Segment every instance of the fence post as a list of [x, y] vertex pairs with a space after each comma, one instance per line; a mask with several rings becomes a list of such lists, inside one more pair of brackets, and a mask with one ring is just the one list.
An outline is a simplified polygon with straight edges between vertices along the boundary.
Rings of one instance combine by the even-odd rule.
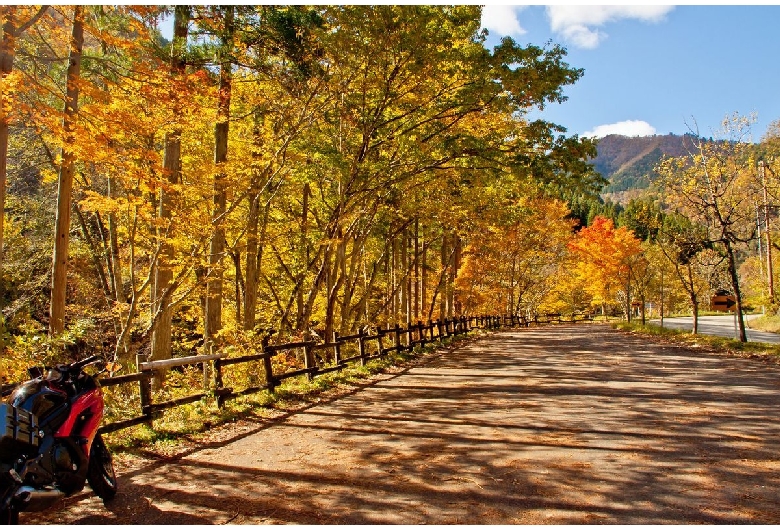
[[[143, 378], [139, 380], [139, 391], [141, 412], [143, 416], [147, 416], [150, 420], [152, 419], [151, 408], [151, 382], [149, 378]], [[136, 356], [136, 364], [138, 373], [141, 373], [140, 367], [142, 363], [147, 361], [147, 355], [139, 353]]]
[[361, 366], [365, 366], [366, 362], [365, 345], [364, 339], [365, 333], [364, 329], [361, 327], [359, 331], [358, 342], [358, 347], [360, 359]]
[[[265, 376], [267, 386], [270, 393], [273, 393], [276, 385], [276, 382], [273, 376], [272, 363], [271, 356], [269, 355], [263, 358], [263, 365]], [[261, 351], [264, 353], [270, 353], [267, 350], [268, 344], [270, 337], [265, 335], [261, 341]]]
[[[204, 393], [209, 391], [210, 376], [209, 371], [209, 361], [204, 361], [202, 371], [203, 389]], [[210, 342], [208, 353], [210, 355], [214, 354], [214, 344]]]
[[215, 389], [223, 388], [223, 380], [221, 370], [221, 359], [219, 358], [214, 360], [214, 381]]
[[221, 370], [221, 358], [219, 358], [214, 360], [214, 383], [215, 393], [217, 400], [217, 404], [218, 408], [223, 408], [225, 402], [223, 397], [220, 392], [224, 385]]
[[383, 340], [384, 329], [383, 331], [381, 327], [377, 327], [377, 344], [378, 354], [380, 358], [384, 355], [383, 350]]
[[395, 336], [394, 337], [394, 342], [393, 340], [395, 350], [399, 353], [401, 352], [401, 347], [400, 336], [401, 330], [400, 325], [396, 322], [394, 329]]
[[334, 363], [338, 366], [341, 362], [341, 347], [340, 349], [341, 344], [338, 337], [338, 332], [334, 331], [333, 333], [334, 353]]
[[307, 374], [307, 380], [312, 381], [315, 373], [318, 367], [313, 354], [312, 343], [307, 342], [304, 347], [304, 365], [305, 369], [309, 370]]

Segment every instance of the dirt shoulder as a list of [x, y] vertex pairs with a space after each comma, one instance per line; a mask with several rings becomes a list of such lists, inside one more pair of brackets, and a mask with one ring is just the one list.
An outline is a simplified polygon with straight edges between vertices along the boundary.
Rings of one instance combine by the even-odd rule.
[[119, 495], [106, 507], [88, 490], [45, 514], [21, 514], [22, 523], [97, 524], [428, 524], [563, 524], [780, 523], [780, 423], [780, 367], [748, 359], [657, 343], [603, 326], [579, 325], [527, 329], [497, 333], [399, 372], [377, 377], [371, 384], [270, 420], [245, 418], [224, 439], [191, 446], [168, 458], [150, 457], [121, 463]]

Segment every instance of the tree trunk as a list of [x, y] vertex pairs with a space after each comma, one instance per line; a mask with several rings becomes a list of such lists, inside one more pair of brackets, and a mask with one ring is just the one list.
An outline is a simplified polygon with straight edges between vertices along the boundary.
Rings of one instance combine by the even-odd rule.
[[[158, 230], [160, 249], [155, 274], [152, 313], [160, 312], [160, 316], [152, 331], [151, 340], [151, 359], [156, 360], [170, 359], [171, 355], [172, 316], [170, 287], [173, 277], [172, 262], [174, 258], [172, 246], [168, 240], [172, 235], [171, 217], [173, 202], [173, 186], [169, 192], [164, 186], [159, 194], [158, 217], [163, 222]], [[188, 35], [189, 6], [176, 6], [174, 17], [174, 37], [170, 60], [170, 74], [177, 77], [184, 75], [186, 67], [186, 43]], [[181, 129], [175, 129], [166, 135], [164, 151], [164, 171], [170, 184], [178, 184], [181, 180]], [[176, 115], [180, 114], [180, 109], [173, 109]]]
[[226, 176], [224, 166], [227, 160], [230, 110], [232, 86], [232, 64], [230, 58], [233, 45], [234, 19], [234, 5], [224, 7], [224, 28], [221, 36], [220, 61], [220, 75], [217, 118], [214, 131], [215, 147], [214, 163], [217, 169], [214, 179], [213, 204], [213, 232], [209, 248], [209, 270], [206, 289], [204, 337], [204, 347], [207, 354], [216, 343], [216, 335], [222, 329], [223, 276], [222, 265], [225, 243], [224, 216], [226, 212]]
[[747, 342], [746, 329], [744, 319], [742, 312], [742, 298], [739, 283], [735, 253], [730, 241], [727, 239], [724, 244], [725, 244], [728, 260], [728, 270], [733, 290], [734, 290], [736, 302], [735, 308], [738, 325], [738, 331], [739, 335], [738, 339], [742, 342]]
[[421, 309], [420, 292], [421, 288], [420, 281], [420, 240], [419, 219], [415, 217], [414, 226], [414, 290], [413, 294], [414, 306], [413, 311], [415, 320], [420, 320], [420, 307]]
[[[259, 229], [261, 188], [260, 180], [265, 173], [260, 169], [262, 149], [261, 122], [261, 112], [256, 108], [254, 115], [252, 156], [254, 172], [250, 188], [249, 196], [247, 197], [249, 208], [246, 224], [247, 241], [246, 252], [246, 274], [244, 290], [244, 304], [243, 329], [248, 331], [254, 329], [256, 322], [256, 315], [259, 273], [259, 260], [260, 254], [258, 236]], [[268, 212], [266, 207], [265, 219], [267, 219]]]
[[107, 300], [111, 300], [112, 293], [104, 267], [100, 258], [101, 254], [89, 229], [87, 221], [78, 205], [78, 201], [73, 201], [72, 206], [76, 214], [78, 221], [84, 240], [89, 248], [95, 270], [98, 276], [100, 286], [103, 291], [104, 295]]
[[399, 298], [398, 287], [398, 243], [397, 237], [394, 234], [391, 238], [391, 257], [390, 286], [389, 295], [391, 300], [390, 313], [390, 318], [393, 323], [398, 322], [399, 309], [398, 296]]
[[[120, 324], [120, 329], [124, 324], [127, 314], [123, 308], [128, 301], [124, 285], [124, 280], [119, 252], [116, 214], [113, 211], [108, 214], [108, 244], [111, 257], [111, 265], [109, 272], [116, 303], [118, 304], [118, 317]], [[119, 333], [117, 337], [124, 337], [122, 343], [118, 345], [116, 351], [121, 353], [125, 356], [129, 356], [129, 338], [128, 334]], [[107, 182], [108, 186], [108, 194], [111, 199], [116, 198], [116, 185], [114, 179], [109, 177]], [[124, 356], [121, 360], [129, 360]]]
[[[299, 256], [301, 271], [297, 280], [298, 284], [297, 297], [297, 306], [296, 329], [303, 330], [306, 323], [304, 320], [305, 307], [304, 307], [303, 284], [305, 281], [308, 270], [309, 263], [308, 242], [308, 217], [310, 190], [310, 186], [308, 182], [303, 187], [301, 223], [301, 233], [299, 241]], [[330, 273], [327, 277], [330, 278]]]
[[[423, 235], [422, 254], [422, 260], [421, 265], [422, 269], [421, 274], [421, 288], [420, 303], [421, 311], [423, 311], [427, 304], [428, 282], [428, 272], [427, 259], [428, 245], [427, 240]], [[431, 314], [428, 315], [428, 320], [430, 320]], [[425, 234], [424, 226], [423, 228], [423, 234]]]
[[245, 287], [243, 283], [241, 268], [241, 254], [239, 249], [235, 249], [231, 254], [233, 259], [234, 268], [235, 272], [234, 277], [235, 299], [235, 322], [238, 323], [243, 321], [241, 312], [242, 308], [243, 294]]
[[248, 331], [254, 329], [257, 300], [258, 282], [258, 262], [257, 264], [260, 197], [258, 190], [254, 188], [248, 197], [249, 207], [247, 222], [246, 270], [246, 274], [244, 290], [244, 302], [243, 329]]
[[691, 305], [693, 316], [693, 327], [692, 331], [693, 335], [698, 334], [698, 323], [699, 303], [695, 287], [692, 266], [688, 262], [687, 268], [689, 289], [688, 289]]
[[627, 322], [630, 323], [632, 319], [632, 299], [630, 287], [630, 272], [626, 285], [626, 308]]
[[386, 239], [383, 260], [383, 272], [386, 279], [385, 300], [386, 301], [383, 305], [383, 320], [389, 328], [391, 325], [390, 308], [391, 304], [387, 303], [392, 295], [391, 276], [391, 251], [392, 245], [391, 241], [387, 240]]
[[462, 243], [460, 237], [453, 235], [453, 241], [454, 247], [451, 253], [449, 273], [447, 279], [447, 285], [446, 289], [447, 293], [447, 316], [451, 318], [461, 311], [456, 307], [455, 290], [455, 282], [461, 259]]
[[309, 322], [316, 298], [321, 286], [322, 286], [326, 279], [327, 273], [327, 268], [330, 262], [332, 254], [332, 245], [326, 245], [322, 253], [323, 254], [322, 261], [311, 286], [304, 306], [303, 322]]
[[364, 291], [367, 283], [365, 276], [364, 266], [361, 266], [361, 259], [364, 255], [364, 247], [366, 239], [366, 233], [350, 237], [352, 250], [351, 250], [349, 262], [349, 269], [344, 271], [345, 280], [340, 313], [339, 329], [342, 333], [354, 320], [359, 319], [359, 315], [363, 304], [366, 299], [365, 294], [355, 304], [353, 301], [361, 278], [361, 271], [362, 271]]
[[338, 241], [332, 267], [328, 276], [328, 288], [326, 292], [326, 319], [324, 325], [325, 333], [324, 337], [331, 337], [335, 327], [335, 313], [337, 297], [338, 292], [344, 283], [346, 275], [346, 239], [340, 228], [337, 234]]
[[55, 225], [55, 240], [53, 258], [52, 287], [50, 309], [49, 334], [53, 336], [63, 332], [65, 312], [70, 221], [71, 217], [71, 203], [75, 158], [72, 147], [75, 142], [74, 126], [78, 110], [78, 101], [79, 93], [78, 82], [80, 77], [81, 57], [84, 38], [83, 25], [83, 6], [75, 6], [73, 20], [69, 61], [66, 78], [67, 87], [63, 123], [65, 137], [61, 155], [61, 163], [59, 171], [57, 211]]
[[401, 275], [400, 296], [399, 298], [402, 322], [411, 323], [410, 298], [410, 279], [409, 270], [410, 272], [408, 247], [409, 245], [409, 229], [405, 227], [401, 233], [401, 254], [400, 258], [401, 264]]
[[508, 311], [510, 315], [514, 315], [516, 313], [515, 308], [516, 305], [515, 300], [515, 277], [517, 270], [517, 255], [513, 254], [510, 274], [509, 287], [509, 292]]
[[440, 258], [441, 270], [441, 278], [445, 280], [440, 282], [438, 291], [440, 295], [440, 300], [439, 317], [442, 321], [449, 316], [448, 305], [447, 286], [448, 270], [450, 259], [448, 245], [448, 237], [445, 231], [442, 236], [442, 240]]

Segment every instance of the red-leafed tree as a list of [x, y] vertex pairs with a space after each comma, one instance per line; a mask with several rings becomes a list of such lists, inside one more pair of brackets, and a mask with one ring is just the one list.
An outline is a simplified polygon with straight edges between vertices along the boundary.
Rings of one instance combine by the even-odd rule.
[[632, 231], [624, 227], [616, 228], [612, 220], [597, 215], [589, 226], [582, 229], [568, 246], [577, 259], [575, 267], [577, 275], [585, 281], [586, 289], [593, 297], [593, 304], [601, 305], [603, 314], [607, 304], [624, 301], [627, 318], [630, 318], [631, 288], [631, 270], [633, 259], [642, 252], [641, 243], [634, 235]]

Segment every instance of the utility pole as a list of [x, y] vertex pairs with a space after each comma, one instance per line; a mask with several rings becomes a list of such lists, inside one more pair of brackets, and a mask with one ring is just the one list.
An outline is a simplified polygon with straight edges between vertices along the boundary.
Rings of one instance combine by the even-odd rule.
[[[765, 273], [764, 269], [763, 254], [762, 245], [763, 239], [761, 227], [761, 222], [758, 203], [759, 202], [755, 201], [756, 220], [757, 230], [757, 247], [759, 260], [760, 270], [760, 275], [763, 279]], [[766, 306], [762, 304], [762, 314], [766, 314]], [[768, 294], [768, 288], [767, 291]]]
[[772, 247], [769, 223], [769, 213], [768, 196], [765, 173], [766, 171], [766, 163], [761, 159], [758, 163], [758, 168], [761, 179], [763, 191], [766, 242], [767, 264], [769, 302], [771, 307], [774, 303], [775, 298], [773, 276], [772, 253]]
[[660, 272], [661, 280], [661, 284], [660, 289], [661, 293], [660, 300], [660, 315], [661, 329], [664, 325], [664, 274], [662, 266]]

